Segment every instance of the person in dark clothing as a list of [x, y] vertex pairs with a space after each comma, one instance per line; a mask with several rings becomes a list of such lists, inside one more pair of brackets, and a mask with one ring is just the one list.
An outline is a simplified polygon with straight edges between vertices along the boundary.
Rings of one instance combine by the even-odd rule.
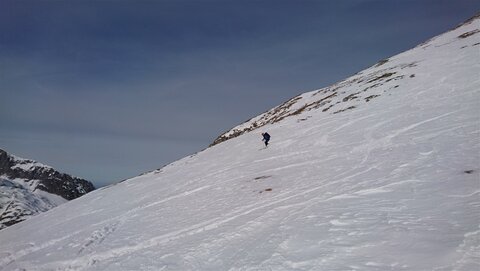
[[264, 133], [262, 133], [263, 138], [262, 141], [264, 141], [266, 148], [268, 145], [268, 143], [270, 139], [270, 135], [266, 132]]

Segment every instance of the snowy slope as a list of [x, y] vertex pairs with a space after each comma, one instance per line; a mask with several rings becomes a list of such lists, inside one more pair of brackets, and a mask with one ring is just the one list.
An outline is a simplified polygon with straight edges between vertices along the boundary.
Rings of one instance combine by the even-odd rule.
[[93, 185], [89, 182], [57, 171], [51, 167], [35, 161], [18, 157], [10, 154], [0, 149], [0, 230], [4, 228], [25, 220], [33, 216], [51, 209], [70, 200], [78, 197], [94, 189]]
[[[443, 37], [451, 35], [450, 40], [435, 38], [426, 43], [420, 45], [416, 48], [394, 57], [381, 60], [372, 67], [357, 74], [345, 80], [328, 87], [299, 95], [274, 108], [235, 127], [221, 135], [214, 141], [212, 145], [216, 144], [262, 127], [268, 124], [273, 124], [289, 117], [295, 116], [313, 110], [336, 114], [362, 106], [383, 95], [392, 95], [399, 87], [410, 88], [412, 84], [418, 84], [418, 80], [406, 80], [417, 76], [415, 66], [422, 65], [420, 70], [438, 67], [442, 69], [448, 69], [447, 58], [442, 58], [438, 55], [441, 50], [437, 50], [428, 47], [438, 48], [461, 39], [468, 39], [456, 44], [461, 46], [455, 49], [465, 49], [472, 46], [470, 51], [473, 55], [474, 64], [478, 64], [478, 52], [479, 48], [478, 39], [478, 15], [470, 20], [477, 19], [477, 22], [467, 21], [462, 29], [449, 33]], [[445, 46], [442, 54], [456, 54], [458, 50], [450, 50], [453, 48]], [[307, 114], [303, 114], [306, 118], [298, 118], [300, 122], [312, 117]], [[415, 57], [405, 57], [413, 53]], [[423, 63], [426, 59], [433, 62]], [[437, 76], [436, 72], [430, 76]], [[437, 78], [433, 80], [442, 80], [442, 78]], [[461, 31], [466, 31], [458, 36]], [[432, 66], [427, 68], [427, 64]]]
[[[476, 19], [404, 53], [390, 58], [331, 87], [303, 94], [283, 109], [256, 118], [222, 135], [231, 139], [157, 170], [91, 193], [0, 232], [0, 270], [478, 270], [480, 266], [480, 113], [480, 20]], [[260, 133], [266, 129], [272, 136], [271, 146], [263, 150]], [[238, 136], [241, 130], [249, 127], [254, 131]]]

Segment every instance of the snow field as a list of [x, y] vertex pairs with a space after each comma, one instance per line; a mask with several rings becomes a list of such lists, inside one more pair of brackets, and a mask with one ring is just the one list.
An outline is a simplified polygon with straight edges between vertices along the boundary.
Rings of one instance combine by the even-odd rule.
[[[479, 19], [404, 53], [391, 58], [385, 64], [362, 71], [353, 78], [391, 67], [395, 72], [407, 76], [373, 87], [367, 95], [382, 95], [367, 103], [352, 99], [338, 105], [342, 108], [356, 107], [336, 114], [319, 110], [306, 111], [217, 145], [157, 170], [91, 193], [0, 232], [0, 270], [439, 270], [476, 270], [480, 268], [480, 95], [480, 72], [478, 34], [464, 39], [457, 38], [460, 34], [479, 28]], [[268, 131], [272, 138], [268, 148], [262, 150], [261, 131]], [[339, 90], [345, 96], [358, 91], [356, 84], [347, 84]], [[302, 94], [302, 100], [310, 99], [315, 92]]]

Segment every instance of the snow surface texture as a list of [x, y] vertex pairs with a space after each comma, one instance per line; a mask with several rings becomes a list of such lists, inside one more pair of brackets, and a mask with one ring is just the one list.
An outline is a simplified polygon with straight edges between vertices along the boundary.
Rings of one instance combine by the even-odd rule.
[[157, 170], [91, 193], [0, 232], [0, 270], [480, 270], [480, 189], [479, 185], [480, 139], [480, 33], [468, 34], [479, 30], [480, 20], [473, 20], [422, 45], [382, 62], [331, 87], [303, 94], [288, 110], [296, 109], [334, 93], [325, 106], [310, 106], [277, 122], [267, 123], [261, 128], [272, 135], [271, 145], [264, 150], [259, 130], [241, 135]]

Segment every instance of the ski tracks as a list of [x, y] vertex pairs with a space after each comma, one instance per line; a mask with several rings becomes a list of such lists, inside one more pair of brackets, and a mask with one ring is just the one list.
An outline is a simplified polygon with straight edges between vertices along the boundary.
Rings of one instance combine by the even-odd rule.
[[[279, 204], [297, 197], [303, 197], [307, 194], [316, 192], [324, 187], [317, 187], [297, 193], [287, 192], [279, 194], [267, 202], [260, 204], [257, 202], [237, 208], [223, 216], [210, 219], [200, 223], [151, 238], [137, 244], [119, 247], [103, 251], [97, 251], [84, 255], [80, 255], [75, 259], [51, 262], [42, 266], [37, 266], [37, 270], [47, 270], [61, 268], [58, 270], [81, 270], [97, 264], [104, 263], [112, 259], [124, 256], [140, 250], [144, 250], [164, 245], [173, 241], [209, 231], [214, 230], [233, 221], [245, 216], [250, 215], [258, 211], [260, 217], [264, 210], [269, 210], [269, 212], [277, 208], [291, 208], [299, 204], [285, 204], [278, 206]], [[122, 224], [120, 223], [113, 223], [93, 232], [86, 242], [82, 246], [78, 252], [80, 254], [91, 249], [92, 246], [100, 244]]]
[[74, 236], [78, 234], [83, 231], [79, 230], [81, 231], [76, 231], [71, 234], [63, 236], [64, 237], [54, 239], [39, 245], [32, 243], [29, 244], [29, 247], [19, 250], [15, 253], [6, 252], [9, 254], [7, 256], [2, 259], [0, 259], [0, 270], [11, 264], [16, 261], [16, 260], [25, 256], [29, 254], [34, 253], [43, 249], [57, 244]]
[[91, 246], [100, 244], [111, 234], [117, 229], [120, 224], [122, 224], [120, 220], [115, 222], [107, 225], [98, 230], [95, 230], [86, 241], [82, 246], [78, 252], [78, 254], [80, 254], [85, 251], [90, 249]]
[[[159, 205], [175, 199], [193, 194], [208, 188], [211, 186], [209, 185], [190, 190], [147, 204], [139, 206], [119, 215], [92, 225], [91, 228], [96, 228], [81, 246], [77, 253], [79, 255], [83, 255], [72, 261], [63, 261], [61, 265], [66, 270], [76, 270], [96, 264], [102, 259], [107, 259], [110, 257], [98, 257], [94, 248], [99, 245], [112, 234], [133, 214], [141, 210]], [[75, 236], [85, 232], [85, 228], [65, 236], [51, 240], [39, 245], [31, 244], [26, 248], [20, 250], [15, 253], [7, 252], [3, 252], [2, 258], [0, 258], [0, 270], [25, 256], [58, 244]], [[55, 265], [48, 264], [45, 268], [38, 266], [29, 267], [29, 270], [49, 270], [56, 269]], [[71, 244], [71, 246], [75, 246], [75, 244]], [[117, 251], [113, 251], [114, 253], [118, 253]]]

